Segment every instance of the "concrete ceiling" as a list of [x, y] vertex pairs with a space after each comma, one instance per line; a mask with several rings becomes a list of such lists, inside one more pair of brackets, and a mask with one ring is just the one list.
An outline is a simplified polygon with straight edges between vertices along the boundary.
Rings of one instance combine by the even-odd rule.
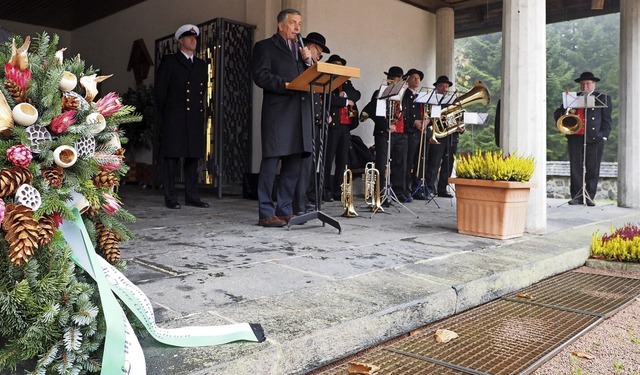
[[[399, 0], [434, 14], [439, 8], [448, 7], [454, 9], [455, 19], [455, 37], [459, 38], [502, 31], [502, 10], [503, 0]], [[620, 0], [546, 0], [546, 23], [553, 23], [619, 12], [620, 8]]]

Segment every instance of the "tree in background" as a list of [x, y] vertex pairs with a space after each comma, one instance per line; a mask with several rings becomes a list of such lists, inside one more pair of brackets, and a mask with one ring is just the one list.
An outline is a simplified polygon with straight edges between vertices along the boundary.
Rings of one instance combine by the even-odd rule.
[[[598, 85], [598, 91], [604, 91], [612, 97], [613, 103], [612, 113], [613, 127], [609, 140], [605, 145], [603, 161], [617, 161], [619, 74], [619, 13], [547, 25], [547, 160], [568, 160], [565, 136], [557, 130], [553, 112], [561, 103], [561, 93], [567, 88], [575, 92], [579, 86], [572, 81], [583, 71], [591, 71], [602, 80]], [[502, 53], [502, 33], [495, 33], [456, 40], [456, 87], [462, 93], [467, 92], [476, 80], [484, 81], [491, 94], [491, 103], [485, 107], [469, 107], [470, 111], [489, 112], [489, 117], [485, 125], [468, 127], [467, 132], [460, 139], [458, 149], [460, 153], [471, 152], [477, 149], [486, 150], [493, 150], [497, 147], [494, 142], [494, 129], [496, 105], [500, 98], [502, 69], [501, 63]]]

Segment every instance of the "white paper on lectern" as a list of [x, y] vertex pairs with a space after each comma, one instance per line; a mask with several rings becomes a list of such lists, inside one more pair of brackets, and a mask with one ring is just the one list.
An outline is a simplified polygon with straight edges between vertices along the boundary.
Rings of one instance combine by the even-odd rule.
[[432, 105], [431, 108], [430, 113], [430, 117], [433, 118], [440, 118], [441, 116], [441, 111], [442, 107], [439, 105]]
[[484, 125], [488, 117], [488, 113], [468, 112], [464, 112], [463, 117], [463, 121], [465, 124], [474, 125]]
[[595, 103], [596, 99], [595, 96], [591, 95], [583, 96], [585, 95], [580, 95], [576, 92], [562, 92], [563, 102], [563, 108], [591, 108], [595, 107]]

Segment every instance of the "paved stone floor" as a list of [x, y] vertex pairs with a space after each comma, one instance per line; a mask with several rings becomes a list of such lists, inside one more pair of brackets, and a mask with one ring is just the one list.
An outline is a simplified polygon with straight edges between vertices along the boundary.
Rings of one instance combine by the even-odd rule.
[[559, 200], [548, 200], [547, 232], [542, 234], [525, 233], [523, 237], [507, 240], [497, 240], [458, 234], [456, 230], [455, 199], [439, 198], [438, 204], [415, 201], [407, 205], [418, 217], [401, 207], [392, 207], [372, 217], [364, 208], [361, 197], [356, 197], [357, 218], [343, 218], [339, 202], [325, 203], [321, 211], [339, 220], [343, 234], [317, 220], [289, 228], [265, 228], [257, 226], [257, 202], [230, 195], [217, 200], [212, 193], [204, 193], [202, 198], [213, 205], [208, 209], [183, 206], [181, 210], [165, 209], [161, 191], [125, 184], [120, 192], [124, 205], [138, 219], [131, 227], [137, 238], [121, 246], [122, 256], [128, 263], [126, 275], [144, 291], [153, 303], [158, 324], [168, 328], [198, 325], [218, 325], [240, 322], [260, 323], [268, 339], [261, 344], [247, 342], [200, 348], [178, 348], [162, 345], [149, 338], [143, 341], [149, 374], [301, 374], [431, 322], [468, 309], [556, 274], [583, 265], [588, 256], [592, 235], [597, 230], [602, 233], [629, 222], [640, 223], [640, 210], [621, 208], [612, 203], [600, 202], [595, 207], [570, 206]]

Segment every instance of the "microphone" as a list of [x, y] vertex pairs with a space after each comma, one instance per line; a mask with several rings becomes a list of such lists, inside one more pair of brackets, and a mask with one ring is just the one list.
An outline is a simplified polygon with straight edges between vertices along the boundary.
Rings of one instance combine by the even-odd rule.
[[306, 47], [304, 45], [303, 39], [300, 33], [298, 33], [297, 35], [296, 33], [298, 42], [302, 48]]

